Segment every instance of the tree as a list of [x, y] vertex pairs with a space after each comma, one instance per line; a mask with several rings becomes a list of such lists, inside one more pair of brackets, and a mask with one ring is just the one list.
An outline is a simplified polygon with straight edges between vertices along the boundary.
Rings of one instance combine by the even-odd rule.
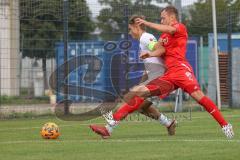
[[[37, 0], [39, 1], [31, 0], [20, 0], [20, 8], [21, 12], [20, 14], [21, 18], [20, 23], [21, 32], [22, 48], [23, 57], [27, 57], [39, 59], [42, 59], [42, 67], [44, 75], [44, 88], [47, 89], [46, 64], [47, 58], [52, 58], [55, 54], [55, 43], [63, 40], [63, 1], [57, 0], [50, 0], [52, 1], [44, 0]], [[69, 40], [75, 40], [88, 39], [90, 35], [89, 33], [93, 31], [94, 25], [90, 18], [91, 14], [87, 5], [86, 1], [73, 0], [69, 0]]]
[[[189, 34], [194, 35], [199, 35], [203, 36], [205, 42], [207, 42], [208, 34], [213, 32], [212, 13], [212, 11], [211, 0], [199, 0], [198, 2], [194, 3], [194, 4], [189, 11], [190, 15], [189, 17], [185, 16], [184, 20], [187, 24], [188, 30], [189, 30]], [[234, 5], [235, 4], [231, 4], [230, 1], [222, 0], [217, 0], [216, 3], [216, 10], [217, 24], [217, 28], [219, 33], [226, 33], [227, 31], [227, 27], [228, 17], [227, 15], [228, 9], [232, 10], [231, 9]], [[237, 20], [233, 20], [232, 23], [233, 31], [236, 31], [238, 27], [237, 23], [239, 22]], [[229, 8], [227, 7], [230, 4]]]
[[91, 38], [91, 32], [93, 32], [95, 28], [95, 24], [92, 20], [91, 18], [92, 16], [88, 6], [85, 0], [69, 0], [69, 24], [68, 22], [69, 28], [69, 39], [72, 40], [76, 41], [81, 40], [86, 40]]
[[[99, 1], [101, 5], [105, 5], [108, 7], [104, 7], [100, 12], [99, 16], [97, 17], [98, 21], [98, 26], [101, 31], [100, 35], [102, 39], [107, 40], [115, 40], [119, 39], [122, 35], [126, 35], [128, 32], [128, 22], [127, 22], [129, 17], [134, 14], [138, 14], [146, 16], [146, 19], [153, 22], [158, 22], [159, 24], [159, 16], [160, 10], [161, 8], [157, 6], [151, 4], [152, 1], [146, 0], [138, 0], [134, 1], [130, 0], [99, 0]], [[153, 33], [157, 33], [156, 31], [152, 30], [150, 31]]]

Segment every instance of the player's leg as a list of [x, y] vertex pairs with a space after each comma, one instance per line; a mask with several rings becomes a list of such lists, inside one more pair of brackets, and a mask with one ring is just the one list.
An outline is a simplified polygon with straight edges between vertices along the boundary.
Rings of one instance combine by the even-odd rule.
[[192, 69], [186, 68], [188, 69], [184, 69], [173, 72], [172, 77], [175, 81], [176, 85], [177, 85], [185, 91], [195, 99], [198, 103], [204, 107], [206, 111], [210, 113], [213, 117], [220, 125], [223, 129], [224, 133], [228, 138], [232, 138], [233, 136], [233, 132], [232, 127], [224, 118], [218, 108], [211, 99], [204, 95], [204, 94], [201, 90], [199, 85], [192, 71]]
[[146, 85], [139, 85], [132, 88], [129, 93], [124, 96], [124, 99], [126, 103], [121, 107], [119, 109], [117, 112], [115, 112], [113, 116], [116, 121], [118, 121], [125, 117], [128, 114], [133, 112], [134, 111], [139, 109], [140, 108], [144, 107], [144, 105], [148, 106], [149, 104], [150, 103], [143, 104], [143, 99], [148, 97], [155, 96], [165, 95], [169, 93], [174, 90], [174, 86], [171, 82], [167, 81], [167, 76], [162, 76], [162, 77], [154, 79]]
[[[164, 76], [151, 81], [148, 85], [139, 85], [132, 88], [129, 93], [125, 96], [124, 97], [125, 103], [113, 114], [112, 119], [113, 120], [108, 120], [107, 119], [108, 123], [105, 127], [93, 125], [90, 125], [90, 128], [95, 132], [100, 135], [104, 138], [106, 138], [110, 136], [113, 130], [119, 123], [119, 121], [126, 117], [129, 114], [139, 109], [141, 104], [144, 102], [144, 99], [151, 96], [164, 95], [174, 90], [174, 85], [171, 83], [165, 80], [163, 80]], [[165, 79], [167, 79], [166, 75]]]
[[[228, 124], [218, 109], [218, 107], [214, 104], [212, 100], [206, 96], [204, 94], [201, 90], [196, 90], [198, 91], [195, 91], [191, 93], [190, 94], [192, 98], [193, 98], [201, 105], [206, 109], [206, 111], [210, 113], [213, 117], [219, 124], [220, 126], [224, 126]], [[190, 92], [189, 90], [188, 92]]]
[[144, 102], [144, 98], [151, 95], [148, 89], [148, 88], [142, 85], [140, 85], [132, 88], [128, 94], [124, 96], [124, 100], [126, 102], [119, 108], [117, 110], [113, 115], [109, 116], [109, 115], [104, 117], [111, 117], [110, 119], [106, 119], [108, 123], [106, 126], [104, 126], [90, 125], [90, 128], [96, 133], [102, 136], [102, 138], [108, 138], [111, 134], [114, 128], [118, 125], [120, 120], [124, 119], [127, 115], [139, 109], [140, 105]]
[[133, 112], [139, 109], [143, 102], [146, 97], [150, 96], [150, 92], [149, 92], [148, 88], [143, 85], [139, 85], [132, 88], [129, 93], [127, 93], [124, 97], [124, 102], [125, 102], [113, 115], [113, 117], [115, 121], [119, 121], [126, 117], [128, 114]]
[[206, 111], [210, 113], [213, 117], [219, 124], [222, 128], [224, 133], [228, 138], [232, 138], [234, 135], [233, 128], [232, 130], [232, 125], [230, 124], [226, 121], [221, 113], [218, 108], [211, 99], [204, 95], [204, 93], [200, 90], [199, 90], [192, 92], [190, 95], [201, 105], [206, 109]]
[[[161, 114], [153, 105], [152, 107], [152, 102], [145, 100], [139, 107], [138, 111], [143, 114], [160, 122], [160, 124], [164, 125], [167, 129], [169, 135], [175, 135], [176, 121], [168, 118], [163, 114]], [[130, 112], [126, 112], [130, 110], [126, 110], [129, 108], [124, 108], [127, 106], [122, 106], [124, 107], [120, 107], [113, 115], [112, 112], [107, 113], [104, 115], [103, 116], [106, 120], [108, 124], [104, 127], [100, 127], [102, 132], [106, 133], [108, 135], [113, 132], [114, 128], [120, 123], [120, 120], [116, 120], [116, 118], [113, 118], [120, 115], [125, 115], [123, 116], [122, 116], [121, 120], [125, 118]], [[98, 128], [100, 126], [96, 126], [96, 127], [94, 130]], [[106, 135], [105, 137], [107, 137]], [[124, 111], [124, 114], [123, 113]], [[104, 129], [105, 128], [107, 129]]]
[[159, 111], [157, 108], [153, 106], [151, 101], [145, 100], [140, 107], [139, 112], [157, 121], [161, 124], [166, 127], [168, 134], [169, 135], [175, 135], [176, 122], [174, 118], [173, 120], [170, 119], [162, 113], [160, 112]]
[[157, 109], [152, 106], [153, 103], [151, 101], [147, 100], [145, 100], [144, 103], [141, 104], [139, 111], [140, 113], [155, 120], [158, 120], [158, 116], [159, 118], [161, 113], [157, 110]]
[[152, 96], [156, 96], [163, 95], [167, 94], [174, 90], [174, 85], [171, 83], [163, 79], [166, 79], [164, 76], [151, 81], [149, 84], [145, 85], [139, 85], [132, 88], [129, 93], [124, 96], [124, 99], [126, 103], [117, 110], [113, 115], [113, 117], [115, 121], [119, 121], [128, 115], [128, 114], [133, 112], [139, 109], [145, 98]]

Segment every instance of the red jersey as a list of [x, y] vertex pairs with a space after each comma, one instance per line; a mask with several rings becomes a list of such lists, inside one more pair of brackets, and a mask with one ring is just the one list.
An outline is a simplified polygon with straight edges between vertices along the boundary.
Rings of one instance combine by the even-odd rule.
[[185, 57], [186, 53], [188, 36], [186, 26], [180, 23], [176, 23], [172, 25], [172, 26], [176, 28], [176, 32], [173, 34], [167, 33], [163, 33], [160, 37], [160, 41], [165, 48], [166, 50], [165, 54], [163, 56], [164, 61], [167, 68], [178, 66], [182, 63], [186, 63], [187, 62]]

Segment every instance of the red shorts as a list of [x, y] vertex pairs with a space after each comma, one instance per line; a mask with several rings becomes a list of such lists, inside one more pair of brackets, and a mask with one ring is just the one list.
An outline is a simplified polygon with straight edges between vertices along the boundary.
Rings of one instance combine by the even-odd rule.
[[195, 77], [192, 69], [190, 65], [182, 63], [182, 64], [176, 67], [173, 67], [167, 70], [167, 72], [162, 76], [153, 80], [146, 85], [146, 86], [150, 91], [153, 96], [159, 96], [162, 98], [164, 97], [176, 89], [179, 88], [183, 89], [186, 92], [190, 94], [194, 92], [195, 91], [200, 90], [200, 87]]

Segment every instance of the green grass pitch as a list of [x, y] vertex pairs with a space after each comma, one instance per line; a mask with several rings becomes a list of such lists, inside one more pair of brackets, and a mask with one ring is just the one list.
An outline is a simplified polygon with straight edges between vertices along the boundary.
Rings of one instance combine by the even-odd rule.
[[[240, 158], [240, 110], [227, 110], [222, 113], [234, 125], [235, 137], [231, 140], [226, 139], [217, 123], [209, 116], [207, 112], [192, 112], [192, 120], [185, 120], [180, 122], [175, 136], [167, 136], [166, 129], [156, 122], [151, 122], [147, 121], [143, 122], [124, 122], [116, 128], [111, 138], [103, 141], [99, 136], [93, 133], [87, 126], [91, 123], [101, 123], [104, 121], [100, 118], [95, 120], [83, 122], [68, 122], [59, 120], [53, 117], [47, 118], [26, 119], [4, 120], [0, 121], [0, 159], [3, 160], [79, 160], [123, 160], [173, 160], [201, 160], [205, 159], [210, 160], [235, 160]], [[58, 140], [46, 140], [41, 138], [39, 132], [42, 125], [47, 122], [55, 122], [60, 126], [61, 135]]]

